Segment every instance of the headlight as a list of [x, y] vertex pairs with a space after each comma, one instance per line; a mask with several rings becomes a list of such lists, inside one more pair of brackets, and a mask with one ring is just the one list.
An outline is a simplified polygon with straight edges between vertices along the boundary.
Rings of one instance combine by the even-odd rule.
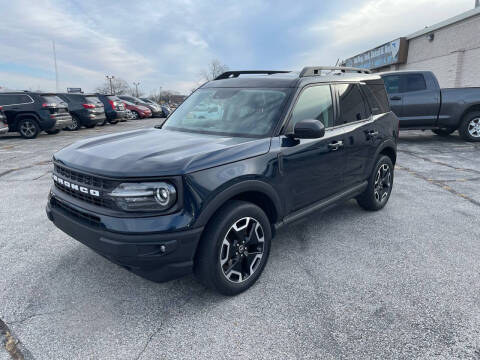
[[109, 195], [122, 210], [129, 211], [139, 211], [143, 212], [148, 211], [162, 211], [170, 208], [177, 202], [177, 193], [176, 188], [172, 184], [165, 182], [149, 182], [144, 183], [123, 183], [116, 187]]

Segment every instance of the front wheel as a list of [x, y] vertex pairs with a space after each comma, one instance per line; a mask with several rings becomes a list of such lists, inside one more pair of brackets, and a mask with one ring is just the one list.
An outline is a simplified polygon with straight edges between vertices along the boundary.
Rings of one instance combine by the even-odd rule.
[[461, 123], [459, 128], [459, 132], [462, 138], [468, 141], [476, 142], [480, 142], [480, 112], [471, 112], [464, 116]]
[[366, 210], [374, 211], [382, 209], [388, 201], [393, 187], [394, 167], [391, 159], [387, 156], [383, 155], [378, 160], [368, 181], [367, 189], [356, 199], [359, 205]]
[[230, 201], [217, 212], [212, 221], [208, 224], [200, 241], [195, 259], [194, 272], [197, 278], [207, 287], [226, 295], [235, 295], [246, 290], [255, 283], [261, 274], [267, 262], [270, 250], [272, 233], [269, 220], [264, 211], [252, 203], [241, 201]]

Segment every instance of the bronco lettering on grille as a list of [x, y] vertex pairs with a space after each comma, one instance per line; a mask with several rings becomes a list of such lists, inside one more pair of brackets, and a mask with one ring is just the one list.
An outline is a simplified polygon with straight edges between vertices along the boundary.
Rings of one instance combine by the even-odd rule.
[[99, 191], [92, 189], [76, 184], [70, 182], [61, 178], [56, 175], [53, 175], [53, 181], [61, 185], [74, 191], [80, 192], [86, 194], [97, 197], [101, 196], [100, 195]]

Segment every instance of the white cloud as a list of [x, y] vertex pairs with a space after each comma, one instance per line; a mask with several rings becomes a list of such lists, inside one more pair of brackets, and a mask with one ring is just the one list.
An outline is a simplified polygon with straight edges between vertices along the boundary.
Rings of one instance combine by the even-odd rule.
[[376, 0], [368, 0], [361, 5], [345, 11], [338, 17], [329, 21], [321, 19], [306, 29], [305, 36], [314, 39], [321, 39], [321, 43], [317, 42], [317, 46], [313, 50], [303, 53], [298, 59], [299, 64], [317, 64], [322, 61], [333, 65], [338, 58], [343, 59], [382, 44], [399, 37], [408, 35], [426, 26], [434, 24], [473, 8], [473, 1], [469, 0]]

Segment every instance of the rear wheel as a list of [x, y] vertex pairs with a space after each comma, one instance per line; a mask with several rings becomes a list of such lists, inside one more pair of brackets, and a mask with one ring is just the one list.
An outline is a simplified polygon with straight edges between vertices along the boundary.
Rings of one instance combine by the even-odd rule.
[[242, 201], [230, 201], [220, 209], [213, 219], [206, 227], [195, 258], [194, 274], [207, 287], [226, 295], [235, 295], [247, 289], [254, 284], [261, 274], [267, 262], [270, 250], [271, 240], [271, 231], [269, 219], [261, 208], [251, 203]]
[[104, 126], [107, 122], [107, 121], [106, 117], [101, 123], [97, 123], [96, 125], [100, 126]]
[[39, 127], [36, 121], [32, 118], [24, 118], [19, 121], [18, 128], [20, 135], [24, 138], [29, 139], [33, 139], [37, 137], [40, 131]]
[[66, 128], [67, 130], [74, 131], [79, 130], [81, 126], [81, 124], [79, 120], [76, 116], [72, 116], [72, 123], [68, 126]]
[[455, 131], [455, 129], [447, 128], [443, 128], [439, 129], [435, 129], [431, 131], [437, 135], [442, 136], [447, 136], [451, 134]]
[[374, 211], [382, 209], [388, 201], [392, 190], [394, 173], [394, 167], [392, 161], [388, 156], [382, 155], [378, 160], [368, 181], [367, 189], [356, 199], [359, 205], [366, 210]]
[[474, 142], [480, 142], [480, 112], [471, 112], [464, 116], [461, 123], [459, 128], [459, 132], [463, 139]]

